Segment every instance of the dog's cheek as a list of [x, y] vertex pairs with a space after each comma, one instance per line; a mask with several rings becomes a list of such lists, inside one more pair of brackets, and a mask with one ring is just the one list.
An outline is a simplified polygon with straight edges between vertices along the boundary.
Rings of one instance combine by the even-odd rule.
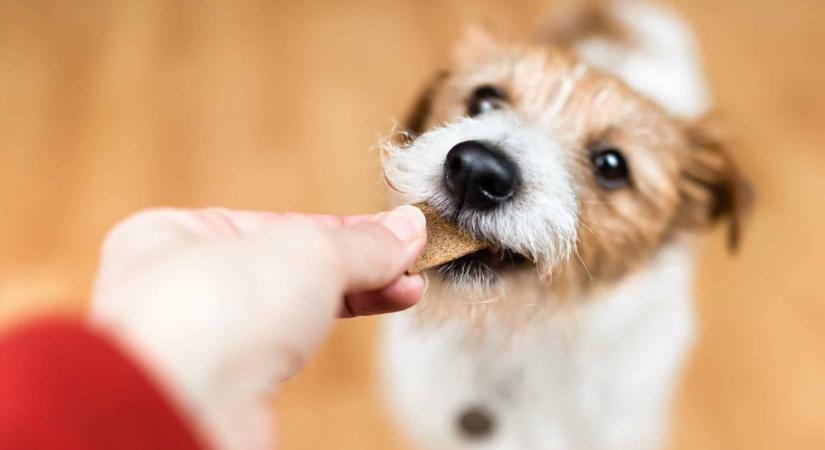
[[660, 191], [641, 191], [629, 188], [619, 191], [605, 191], [593, 186], [587, 189], [578, 188], [581, 201], [577, 245], [577, 254], [570, 258], [567, 271], [573, 273], [573, 278], [581, 290], [589, 290], [595, 285], [606, 287], [644, 266], [645, 262], [666, 242], [669, 235], [670, 225], [678, 200], [675, 195]]

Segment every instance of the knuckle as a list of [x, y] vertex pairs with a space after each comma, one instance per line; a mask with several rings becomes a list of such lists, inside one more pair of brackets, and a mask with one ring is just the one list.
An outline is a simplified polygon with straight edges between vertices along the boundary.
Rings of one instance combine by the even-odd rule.
[[285, 219], [270, 230], [272, 238], [270, 241], [276, 246], [278, 252], [285, 252], [319, 269], [326, 269], [332, 264], [337, 264], [341, 254], [338, 242], [332, 231], [318, 225], [299, 220]]

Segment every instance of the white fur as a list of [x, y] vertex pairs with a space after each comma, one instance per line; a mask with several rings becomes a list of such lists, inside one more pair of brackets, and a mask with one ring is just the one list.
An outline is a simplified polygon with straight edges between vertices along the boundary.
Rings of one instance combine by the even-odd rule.
[[[562, 314], [549, 321], [535, 321], [515, 338], [487, 333], [481, 342], [472, 341], [459, 322], [433, 328], [420, 321], [415, 310], [388, 318], [382, 351], [386, 391], [398, 421], [414, 443], [426, 449], [568, 450], [646, 450], [659, 448], [666, 434], [671, 392], [694, 333], [691, 299], [690, 259], [684, 247], [679, 244], [663, 252], [647, 271], [629, 278], [606, 298], [584, 299], [572, 318]], [[458, 415], [466, 406], [481, 405], [491, 411], [497, 426], [489, 439], [474, 441], [462, 436], [457, 426]]]
[[448, 208], [449, 198], [442, 181], [445, 157], [452, 147], [464, 141], [477, 140], [493, 144], [509, 155], [521, 169], [522, 185], [520, 194], [501, 208], [482, 214], [471, 211], [461, 211], [457, 219], [463, 226], [478, 235], [528, 256], [546, 268], [560, 259], [568, 256], [576, 239], [577, 203], [563, 155], [559, 145], [519, 120], [514, 114], [503, 111], [485, 114], [477, 118], [465, 118], [423, 134], [408, 147], [401, 148], [389, 146], [384, 149], [383, 167], [386, 178], [400, 193], [404, 202], [414, 203], [426, 200], [438, 209]]
[[[662, 250], [647, 268], [623, 280], [614, 289], [595, 298], [576, 299], [572, 316], [562, 314], [531, 322], [517, 334], [488, 332], [476, 341], [469, 337], [462, 318], [429, 327], [414, 310], [387, 319], [382, 349], [383, 373], [392, 410], [412, 441], [423, 448], [444, 450], [527, 449], [580, 450], [651, 450], [663, 447], [667, 434], [671, 398], [694, 335], [694, 320], [691, 305], [692, 262], [688, 246], [680, 241]], [[520, 146], [538, 142], [552, 150], [544, 165], [528, 166], [545, 201], [551, 204], [520, 206], [485, 223], [478, 231], [524, 253], [558, 255], [562, 239], [543, 244], [535, 233], [546, 226], [569, 230], [568, 215], [575, 212], [569, 204], [563, 160], [554, 156], [553, 143], [544, 141], [524, 127], [512, 127], [502, 115], [494, 119], [468, 119], [424, 135], [402, 156], [403, 149], [392, 149], [384, 163], [388, 179], [412, 201], [440, 198], [440, 173], [449, 145], [471, 138], [499, 138], [521, 128]], [[708, 107], [708, 96], [690, 34], [683, 24], [664, 9], [643, 4], [623, 3], [615, 12], [635, 33], [636, 48], [598, 39], [587, 41], [578, 48], [586, 61], [616, 74], [675, 114], [690, 116], [703, 112]], [[472, 440], [461, 434], [456, 424], [462, 409], [476, 404], [490, 410], [497, 425], [489, 438]], [[520, 157], [539, 165], [527, 152]], [[429, 301], [449, 301], [453, 298], [437, 298]]]
[[697, 45], [688, 26], [678, 17], [663, 6], [643, 2], [623, 1], [612, 1], [612, 14], [632, 32], [629, 45], [602, 38], [595, 38], [583, 41], [576, 48], [581, 57], [589, 63], [621, 78], [637, 91], [648, 96], [673, 113], [688, 117], [695, 116], [705, 112], [710, 104], [710, 96], [697, 49]]

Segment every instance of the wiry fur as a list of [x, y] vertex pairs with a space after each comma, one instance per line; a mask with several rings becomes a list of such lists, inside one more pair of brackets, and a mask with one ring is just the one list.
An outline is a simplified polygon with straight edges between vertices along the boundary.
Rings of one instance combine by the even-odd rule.
[[[533, 267], [482, 271], [481, 275], [445, 278], [433, 270], [425, 298], [416, 309], [390, 320], [384, 356], [395, 411], [423, 447], [443, 449], [654, 449], [663, 443], [672, 388], [694, 332], [690, 302], [690, 256], [687, 233], [705, 227], [724, 217], [731, 217], [732, 240], [738, 237], [739, 216], [747, 202], [744, 186], [723, 145], [697, 116], [706, 110], [708, 97], [688, 29], [666, 10], [643, 4], [624, 3], [585, 14], [590, 28], [578, 35], [568, 22], [563, 43], [503, 44], [477, 28], [456, 48], [453, 64], [429, 86], [417, 107], [409, 140], [384, 146], [384, 175], [400, 202], [427, 202], [481, 238], [529, 257]], [[504, 207], [484, 213], [456, 209], [441, 180], [445, 156], [456, 143], [478, 139], [498, 146], [516, 162], [524, 178], [523, 189]], [[620, 189], [606, 190], [595, 181], [589, 152], [603, 143], [621, 149], [630, 166], [630, 184]], [[504, 109], [466, 119], [467, 98], [478, 86], [493, 85], [507, 94]], [[497, 422], [494, 431], [483, 439], [465, 436], [455, 425], [464, 408], [481, 405]]]
[[[385, 176], [408, 203], [426, 201], [438, 211], [455, 219], [461, 225], [476, 235], [510, 248], [527, 256], [549, 270], [555, 263], [568, 257], [575, 241], [577, 221], [577, 207], [564, 157], [558, 145], [522, 122], [513, 114], [505, 112], [487, 114], [478, 118], [463, 118], [427, 132], [405, 147], [385, 146], [383, 164]], [[442, 184], [444, 160], [449, 149], [466, 140], [479, 140], [492, 143], [505, 152], [522, 168], [523, 192], [512, 202], [490, 213], [481, 213], [471, 210], [453, 211], [451, 201]]]

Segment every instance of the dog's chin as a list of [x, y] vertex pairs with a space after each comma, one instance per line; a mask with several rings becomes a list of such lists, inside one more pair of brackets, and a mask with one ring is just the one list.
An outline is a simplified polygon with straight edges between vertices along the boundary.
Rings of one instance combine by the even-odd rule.
[[436, 267], [434, 270], [448, 283], [458, 286], [479, 286], [494, 284], [500, 277], [513, 272], [533, 269], [534, 265], [527, 257], [506, 248], [497, 247], [480, 250]]

